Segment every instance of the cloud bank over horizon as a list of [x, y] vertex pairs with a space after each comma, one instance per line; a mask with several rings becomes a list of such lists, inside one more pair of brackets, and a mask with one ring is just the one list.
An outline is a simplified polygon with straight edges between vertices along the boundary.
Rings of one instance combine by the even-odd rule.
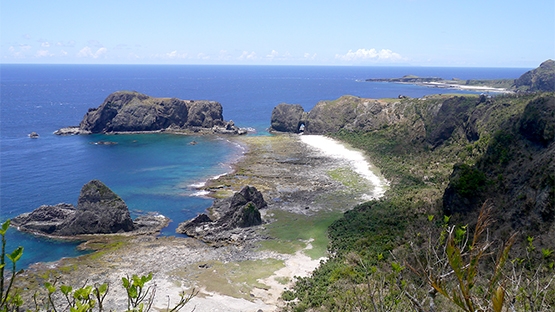
[[539, 0], [508, 5], [500, 0], [453, 2], [446, 5], [440, 0], [423, 1], [405, 0], [380, 1], [350, 0], [323, 4], [317, 0], [266, 2], [243, 1], [239, 2], [168, 0], [163, 3], [151, 2], [138, 4], [133, 0], [82, 2], [60, 0], [60, 5], [29, 0], [2, 1], [0, 13], [0, 63], [171, 64], [238, 64], [261, 65], [390, 65], [492, 67], [534, 67], [548, 59], [555, 59], [555, 3], [551, 0]]

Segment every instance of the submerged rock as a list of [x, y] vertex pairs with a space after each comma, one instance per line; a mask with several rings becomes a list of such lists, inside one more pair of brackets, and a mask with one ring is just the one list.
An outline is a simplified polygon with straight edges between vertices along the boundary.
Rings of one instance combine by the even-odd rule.
[[44, 205], [29, 213], [25, 213], [14, 218], [11, 224], [20, 230], [44, 235], [68, 237], [86, 234], [101, 234], [128, 233], [138, 230], [142, 232], [157, 231], [166, 225], [169, 220], [161, 215], [136, 218], [136, 223], [131, 219], [128, 207], [121, 198], [100, 181], [92, 180], [82, 187], [78, 201], [77, 208], [70, 204]]

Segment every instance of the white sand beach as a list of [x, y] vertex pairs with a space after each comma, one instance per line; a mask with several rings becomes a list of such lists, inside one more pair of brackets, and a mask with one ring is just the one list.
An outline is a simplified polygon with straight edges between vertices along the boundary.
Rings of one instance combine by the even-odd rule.
[[370, 163], [362, 152], [348, 147], [343, 143], [322, 135], [301, 135], [300, 137], [302, 142], [320, 151], [324, 155], [348, 162], [355, 172], [359, 174], [363, 178], [368, 180], [374, 187], [373, 191], [364, 198], [368, 200], [379, 198], [384, 195], [388, 185], [388, 181], [383, 178], [375, 174], [372, 170], [376, 171], [377, 169]]

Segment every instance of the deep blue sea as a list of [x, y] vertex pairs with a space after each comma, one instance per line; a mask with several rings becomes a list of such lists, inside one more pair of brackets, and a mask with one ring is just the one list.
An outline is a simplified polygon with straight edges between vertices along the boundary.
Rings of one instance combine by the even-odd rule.
[[[243, 152], [239, 147], [222, 138], [184, 136], [164, 134], [67, 136], [63, 138], [52, 133], [59, 128], [78, 124], [89, 108], [99, 106], [110, 93], [120, 90], [134, 90], [156, 97], [172, 97], [197, 100], [205, 99], [219, 101], [223, 106], [225, 119], [234, 121], [238, 126], [254, 128], [257, 133], [249, 135], [267, 135], [272, 109], [279, 103], [301, 104], [308, 111], [319, 101], [336, 99], [345, 94], [371, 98], [396, 97], [400, 94], [416, 97], [434, 93], [447, 93], [447, 90], [400, 84], [365, 82], [366, 78], [391, 78], [411, 75], [467, 79], [517, 78], [529, 69], [521, 68], [354, 67], [246, 66], [99, 65], [13, 65], [1, 64], [0, 70], [0, 221], [34, 209], [41, 205], [65, 202], [76, 204], [82, 185], [94, 178], [101, 180], [125, 200], [134, 217], [148, 211], [158, 211], [174, 220], [161, 235], [173, 235], [178, 223], [195, 216], [211, 205], [211, 199], [196, 196], [194, 186], [212, 177], [229, 172], [231, 163]], [[63, 242], [36, 237], [10, 229], [8, 233], [8, 252], [21, 244], [25, 248], [20, 267], [25, 267], [34, 262], [55, 260], [80, 254], [74, 242]], [[91, 143], [102, 140], [116, 141], [118, 145], [96, 145]], [[29, 139], [28, 134], [34, 131], [41, 136], [37, 139]], [[188, 144], [193, 140], [199, 143], [195, 145]]]

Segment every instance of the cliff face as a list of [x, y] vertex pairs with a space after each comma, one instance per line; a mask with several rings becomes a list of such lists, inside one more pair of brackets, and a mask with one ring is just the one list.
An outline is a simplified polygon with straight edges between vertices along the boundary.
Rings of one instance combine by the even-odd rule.
[[[407, 134], [411, 141], [420, 142], [426, 142], [433, 147], [438, 146], [453, 135], [465, 135], [466, 127], [472, 109], [482, 102], [486, 102], [486, 97], [431, 97], [427, 99], [405, 99], [401, 100], [389, 99], [368, 99], [351, 96], [345, 96], [333, 101], [321, 101], [309, 112], [299, 112], [297, 108], [286, 109], [287, 104], [281, 104], [276, 107], [272, 115], [272, 130], [298, 133], [300, 125], [304, 125], [304, 134], [325, 134], [332, 133], [342, 130], [364, 132], [374, 131], [397, 125], [402, 125], [412, 128]], [[289, 127], [279, 127], [275, 126], [289, 124]], [[289, 114], [285, 114], [281, 112], [294, 112]]]
[[217, 126], [225, 127], [222, 113], [223, 109], [220, 103], [212, 101], [188, 101], [172, 98], [155, 98], [136, 92], [121, 91], [110, 94], [98, 108], [89, 109], [79, 126], [80, 130], [93, 133], [125, 132], [130, 131], [152, 131], [168, 129], [184, 129], [197, 127], [210, 128]]
[[[443, 205], [445, 213], [454, 215], [463, 221], [470, 221], [476, 214], [481, 204], [487, 199], [492, 200], [495, 206], [494, 215], [497, 220], [497, 230], [506, 233], [517, 230], [532, 236], [539, 235], [544, 243], [555, 240], [555, 97], [551, 94], [545, 94], [529, 100], [520, 112], [503, 120], [493, 133], [485, 151], [476, 161], [474, 166], [455, 166], [443, 198]], [[481, 120], [494, 119], [492, 115], [486, 113]]]

